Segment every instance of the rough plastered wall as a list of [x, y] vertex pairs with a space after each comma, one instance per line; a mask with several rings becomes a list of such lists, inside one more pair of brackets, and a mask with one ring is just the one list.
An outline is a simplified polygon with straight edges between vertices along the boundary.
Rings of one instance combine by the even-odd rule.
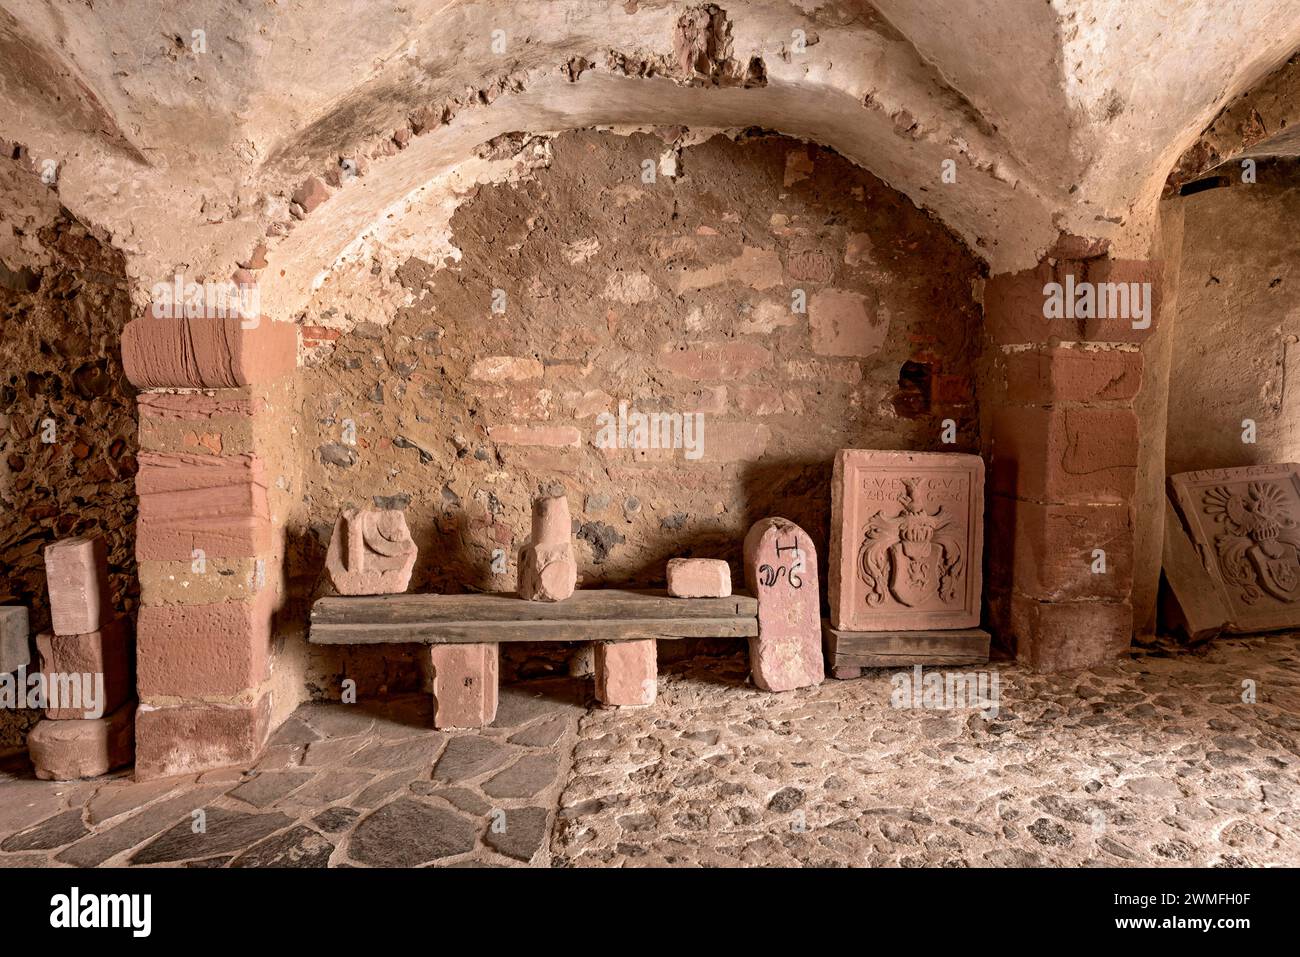
[[[101, 533], [108, 541], [114, 590], [120, 606], [129, 611], [137, 594], [134, 554], [134, 484], [136, 440], [134, 392], [123, 378], [118, 345], [121, 327], [130, 316], [122, 257], [69, 216], [53, 194], [21, 163], [0, 158], [0, 603], [29, 605], [33, 633], [49, 625], [43, 548], [57, 539], [87, 533]], [[0, 751], [18, 745], [38, 713], [0, 711]]]
[[[1170, 380], [1167, 472], [1300, 460], [1300, 232], [1300, 175], [1289, 165], [1259, 168], [1258, 182], [1205, 191], [1180, 199], [1185, 212], [1181, 271]], [[1256, 442], [1243, 442], [1244, 419], [1256, 422]]]
[[[809, 530], [825, 563], [832, 456], [841, 447], [978, 450], [978, 420], [972, 386], [980, 332], [976, 261], [953, 235], [883, 183], [832, 152], [779, 136], [697, 138], [673, 129], [656, 135], [585, 131], [563, 134], [549, 142], [492, 144], [550, 158], [518, 181], [477, 187], [450, 217], [450, 256], [380, 256], [323, 285], [303, 320], [311, 355], [302, 377], [306, 462], [303, 484], [311, 525], [298, 558], [319, 594], [325, 546], [338, 510], [351, 506], [403, 508], [420, 551], [411, 591], [513, 590], [517, 552], [528, 536], [530, 500], [541, 489], [563, 484], [572, 508], [581, 586], [663, 582], [665, 560], [678, 554], [726, 558], [741, 583], [740, 542], [754, 520], [783, 514]], [[597, 449], [601, 413], [617, 414], [622, 401], [633, 411], [702, 415], [703, 441], [698, 459], [687, 449]], [[956, 442], [940, 443], [944, 418], [956, 422]], [[806, 315], [791, 308], [798, 289], [807, 297]], [[495, 548], [509, 560], [493, 570]]]

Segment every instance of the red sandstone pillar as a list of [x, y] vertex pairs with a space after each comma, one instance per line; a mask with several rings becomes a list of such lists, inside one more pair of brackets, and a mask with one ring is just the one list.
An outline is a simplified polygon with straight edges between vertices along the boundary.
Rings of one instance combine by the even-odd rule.
[[[1038, 671], [1067, 670], [1101, 664], [1125, 650], [1131, 641], [1134, 528], [1133, 504], [1138, 462], [1138, 419], [1132, 404], [1141, 384], [1143, 359], [1137, 346], [1153, 329], [1160, 301], [1157, 270], [1148, 262], [1064, 258], [1046, 261], [1035, 269], [991, 277], [985, 289], [985, 319], [993, 363], [993, 387], [986, 403], [990, 453], [988, 595], [991, 622], [1005, 644], [1014, 643], [1019, 659]], [[1150, 328], [1132, 303], [1126, 315], [1111, 318], [1051, 317], [1044, 311], [1051, 283], [1081, 293], [1085, 282], [1107, 293], [1107, 284], [1137, 284], [1150, 299]]]
[[184, 389], [188, 392], [145, 391], [139, 396], [140, 441], [136, 551], [141, 582], [141, 605], [137, 626], [136, 777], [143, 779], [250, 763], [259, 755], [273, 722], [269, 683], [273, 613], [282, 600], [283, 531], [273, 518], [281, 477], [291, 470], [290, 451], [267, 413], [296, 364], [296, 327], [263, 319], [217, 318], [145, 318], [130, 322], [123, 332], [123, 362], [129, 379], [141, 390]]

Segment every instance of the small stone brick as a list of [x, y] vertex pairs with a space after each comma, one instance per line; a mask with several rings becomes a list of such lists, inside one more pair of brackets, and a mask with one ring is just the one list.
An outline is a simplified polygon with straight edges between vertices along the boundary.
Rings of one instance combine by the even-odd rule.
[[291, 200], [301, 206], [304, 212], [309, 214], [329, 198], [330, 192], [324, 183], [318, 177], [312, 176], [303, 182], [292, 195]]
[[735, 422], [720, 422], [700, 431], [694, 440], [702, 452], [702, 460], [711, 463], [750, 461], [763, 456], [771, 439], [772, 433], [770, 426], [759, 423]]
[[251, 705], [232, 706], [208, 704], [187, 704], [162, 708], [140, 705], [136, 717], [136, 755], [135, 776], [137, 780], [149, 780], [170, 775], [187, 774], [231, 766], [250, 766], [256, 761], [269, 733], [270, 695], [264, 695]]
[[595, 696], [604, 706], [641, 707], [653, 704], [657, 694], [657, 642], [653, 639], [631, 641], [599, 642], [595, 644]]
[[29, 643], [29, 611], [27, 607], [16, 605], [0, 606], [0, 674], [8, 674], [28, 665], [31, 659]]
[[469, 375], [471, 379], [483, 381], [521, 381], [542, 378], [544, 371], [544, 366], [540, 361], [534, 358], [506, 356], [490, 356], [476, 360], [471, 367]]
[[[89, 702], [82, 698], [83, 707], [46, 707], [45, 716], [53, 720], [86, 719], [90, 710], [97, 710], [99, 717], [113, 712], [129, 698], [133, 689], [131, 644], [127, 625], [122, 619], [105, 622], [99, 630], [86, 634], [66, 636], [44, 633], [37, 636], [36, 642], [47, 690], [67, 688], [70, 680], [79, 680], [82, 675], [102, 676], [102, 700], [94, 702], [95, 708], [85, 707]], [[82, 692], [90, 691], [82, 686]]]
[[576, 427], [544, 426], [524, 426], [505, 425], [489, 428], [489, 434], [492, 440], [498, 444], [511, 445], [558, 447], [577, 447], [581, 445], [581, 433]]
[[99, 776], [111, 770], [131, 763], [133, 748], [133, 722], [135, 711], [135, 702], [128, 702], [109, 715], [93, 720], [59, 721], [46, 719], [39, 722], [28, 735], [28, 750], [37, 777], [44, 780], [68, 780]]
[[779, 414], [785, 411], [781, 392], [774, 388], [742, 386], [736, 390], [736, 404], [740, 412], [753, 416], [767, 416]]
[[813, 294], [808, 304], [812, 351], [820, 355], [861, 358], [869, 357], [879, 352], [889, 331], [889, 321], [876, 313], [873, 305], [860, 293], [832, 288], [821, 290]]
[[498, 646], [494, 643], [454, 643], [430, 646], [433, 677], [434, 721], [436, 729], [485, 727], [495, 719], [498, 703]]
[[114, 618], [107, 568], [107, 545], [102, 537], [93, 536], [65, 539], [47, 546], [44, 554], [53, 632], [59, 635], [87, 634], [99, 630], [103, 623]]
[[730, 567], [726, 561], [713, 559], [673, 558], [667, 562], [667, 589], [670, 596], [683, 598], [728, 597], [732, 591]]
[[676, 375], [696, 381], [711, 380], [730, 380], [742, 378], [752, 372], [767, 365], [771, 359], [771, 352], [756, 343], [740, 340], [728, 340], [720, 342], [693, 342], [682, 348], [669, 347], [661, 353], [659, 363], [662, 368]]

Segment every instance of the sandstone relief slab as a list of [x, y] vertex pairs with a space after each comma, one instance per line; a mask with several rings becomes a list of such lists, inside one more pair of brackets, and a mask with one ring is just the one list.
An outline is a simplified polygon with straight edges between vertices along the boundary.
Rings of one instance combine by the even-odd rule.
[[1183, 576], [1181, 585], [1170, 576], [1170, 585], [1183, 592], [1179, 600], [1188, 603], [1187, 590], [1206, 587], [1217, 590], [1226, 616], [1223, 631], [1245, 633], [1300, 627], [1300, 464], [1288, 463], [1179, 473], [1170, 477], [1170, 488], [1180, 518], [1206, 576], [1200, 581]]
[[832, 485], [832, 515], [829, 596], [831, 622], [835, 628], [853, 631], [925, 630], [971, 628], [980, 623], [982, 572], [984, 463], [979, 456], [967, 454], [856, 450], [842, 450], [836, 455]]

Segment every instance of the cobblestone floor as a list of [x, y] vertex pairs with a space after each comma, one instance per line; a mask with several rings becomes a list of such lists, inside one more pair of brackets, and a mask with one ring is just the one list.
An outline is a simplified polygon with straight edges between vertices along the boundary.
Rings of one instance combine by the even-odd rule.
[[[1221, 640], [1194, 652], [1155, 646], [1107, 668], [1064, 676], [1034, 676], [1009, 663], [995, 666], [1000, 694], [997, 711], [891, 708], [893, 670], [779, 696], [748, 687], [744, 656], [689, 661], [663, 669], [657, 706], [632, 712], [591, 709], [588, 684], [566, 681], [531, 682], [504, 688], [498, 721], [486, 732], [432, 732], [425, 698], [404, 698], [379, 706], [305, 705], [280, 729], [257, 767], [139, 784], [122, 775], [66, 784], [36, 781], [21, 759], [0, 766], [0, 866], [133, 865], [242, 866], [419, 866], [819, 865], [823, 866], [1180, 865], [1249, 866], [1300, 863], [1300, 636]], [[206, 827], [196, 834], [194, 811], [202, 809]]]

